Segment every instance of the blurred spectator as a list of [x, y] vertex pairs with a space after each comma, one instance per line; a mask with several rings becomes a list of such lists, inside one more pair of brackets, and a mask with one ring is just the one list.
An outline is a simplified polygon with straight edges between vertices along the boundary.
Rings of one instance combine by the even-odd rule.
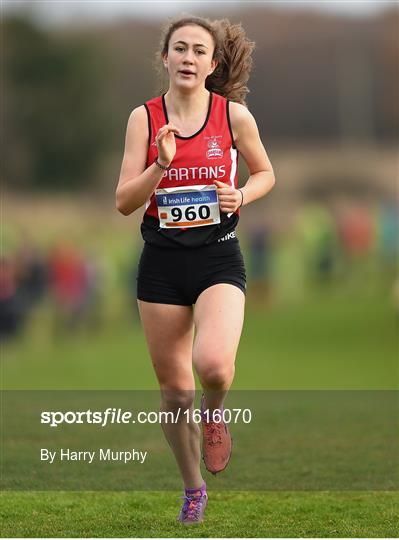
[[389, 266], [393, 265], [397, 268], [399, 249], [399, 208], [392, 201], [387, 201], [379, 207], [377, 214], [377, 236], [378, 250], [382, 260], [383, 264]]
[[297, 224], [299, 236], [304, 249], [305, 265], [306, 274], [313, 280], [326, 281], [330, 279], [335, 268], [337, 253], [337, 234], [334, 219], [329, 210], [320, 204], [316, 203], [311, 203], [301, 208], [297, 217]]
[[67, 243], [60, 243], [53, 248], [49, 261], [49, 283], [51, 292], [56, 303], [57, 313], [56, 330], [60, 330], [60, 324], [71, 330], [75, 330], [82, 320], [86, 311], [90, 287], [89, 280], [88, 269], [83, 258], [76, 248], [72, 245]]
[[339, 231], [343, 249], [346, 255], [350, 258], [361, 256], [370, 253], [373, 247], [375, 239], [375, 230], [372, 215], [369, 209], [365, 207], [351, 207], [344, 212], [339, 223]]
[[15, 335], [19, 329], [21, 322], [21, 312], [18, 305], [17, 288], [17, 284], [15, 266], [11, 258], [2, 256], [0, 260], [0, 339], [4, 339]]
[[247, 236], [247, 243], [249, 250], [249, 263], [248, 267], [250, 288], [251, 300], [253, 304], [260, 304], [269, 303], [270, 299], [271, 289], [270, 277], [271, 271], [271, 231], [269, 226], [262, 218], [257, 221], [253, 222], [248, 229]]
[[399, 277], [397, 276], [394, 281], [393, 285], [392, 286], [392, 298], [393, 306], [396, 317], [396, 322], [398, 325], [399, 321]]
[[89, 326], [93, 329], [98, 329], [101, 323], [104, 306], [102, 304], [102, 286], [104, 279], [104, 270], [95, 254], [90, 254], [86, 256], [85, 269], [87, 280], [86, 303], [85, 308]]
[[24, 323], [27, 319], [35, 305], [42, 299], [46, 290], [47, 274], [45, 264], [36, 246], [30, 241], [26, 241], [12, 253], [1, 259], [1, 281], [0, 290], [1, 314], [0, 333], [2, 337], [10, 336], [14, 336], [22, 330]]
[[18, 294], [21, 307], [26, 315], [31, 310], [38, 301], [42, 299], [45, 293], [47, 284], [47, 270], [43, 259], [37, 247], [30, 241], [26, 241], [17, 251], [15, 257], [16, 272], [18, 283]]

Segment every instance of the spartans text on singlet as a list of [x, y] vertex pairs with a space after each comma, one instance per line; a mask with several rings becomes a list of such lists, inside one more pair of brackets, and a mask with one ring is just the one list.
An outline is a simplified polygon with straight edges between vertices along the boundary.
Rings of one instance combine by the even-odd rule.
[[219, 202], [215, 185], [193, 185], [195, 186], [175, 187], [155, 190], [160, 227], [165, 228], [181, 227], [185, 228], [190, 227], [196, 227], [221, 223], [220, 222]]

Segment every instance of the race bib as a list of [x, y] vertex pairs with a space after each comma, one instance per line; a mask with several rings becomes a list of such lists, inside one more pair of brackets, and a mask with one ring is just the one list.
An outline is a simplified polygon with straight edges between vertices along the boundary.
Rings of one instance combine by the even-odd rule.
[[219, 204], [216, 187], [215, 185], [196, 185], [191, 186], [168, 188], [155, 190], [155, 194], [158, 210], [159, 220], [161, 228], [168, 228], [183, 227], [181, 228], [196, 227], [220, 223], [220, 217]]

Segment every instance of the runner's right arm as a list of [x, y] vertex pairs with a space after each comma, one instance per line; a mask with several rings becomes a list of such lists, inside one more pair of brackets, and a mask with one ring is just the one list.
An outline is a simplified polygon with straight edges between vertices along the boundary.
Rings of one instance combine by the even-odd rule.
[[[161, 181], [164, 171], [154, 163], [146, 168], [149, 135], [147, 113], [144, 106], [140, 106], [132, 111], [128, 123], [125, 142], [125, 148], [118, 185], [116, 191], [116, 207], [122, 214], [127, 216], [143, 205], [151, 196]], [[168, 166], [172, 160], [176, 151], [174, 133], [180, 132], [170, 123], [159, 129], [156, 139], [158, 150], [158, 160], [160, 164]]]

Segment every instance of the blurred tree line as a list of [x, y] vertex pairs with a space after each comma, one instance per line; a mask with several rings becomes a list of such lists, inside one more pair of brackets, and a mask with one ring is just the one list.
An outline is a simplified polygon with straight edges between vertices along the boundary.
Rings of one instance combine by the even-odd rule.
[[[102, 26], [95, 25], [55, 28], [45, 28], [20, 15], [3, 17], [4, 66], [3, 135], [5, 159], [5, 179], [13, 190], [81, 190], [90, 186], [115, 185], [116, 164], [120, 165], [127, 119], [131, 110], [159, 93], [153, 62], [160, 35], [159, 24], [130, 19]], [[398, 102], [398, 11], [392, 9], [370, 19], [348, 19], [308, 12], [279, 12], [263, 8], [250, 10], [229, 18], [233, 22], [242, 22], [249, 37], [256, 42], [254, 70], [250, 83], [249, 106], [257, 119], [261, 133], [267, 142], [296, 141], [307, 143], [339, 140], [344, 134], [356, 140], [366, 139], [372, 142], [397, 141], [399, 123]]]
[[101, 107], [101, 92], [98, 91], [106, 74], [102, 69], [97, 59], [101, 51], [99, 44], [83, 36], [73, 37], [58, 35], [41, 30], [26, 19], [13, 18], [5, 21], [4, 35], [5, 49], [5, 133], [6, 177], [13, 188], [29, 187], [55, 189], [64, 186], [69, 188], [84, 187], [93, 175], [95, 162], [99, 154], [107, 149], [106, 111]]

